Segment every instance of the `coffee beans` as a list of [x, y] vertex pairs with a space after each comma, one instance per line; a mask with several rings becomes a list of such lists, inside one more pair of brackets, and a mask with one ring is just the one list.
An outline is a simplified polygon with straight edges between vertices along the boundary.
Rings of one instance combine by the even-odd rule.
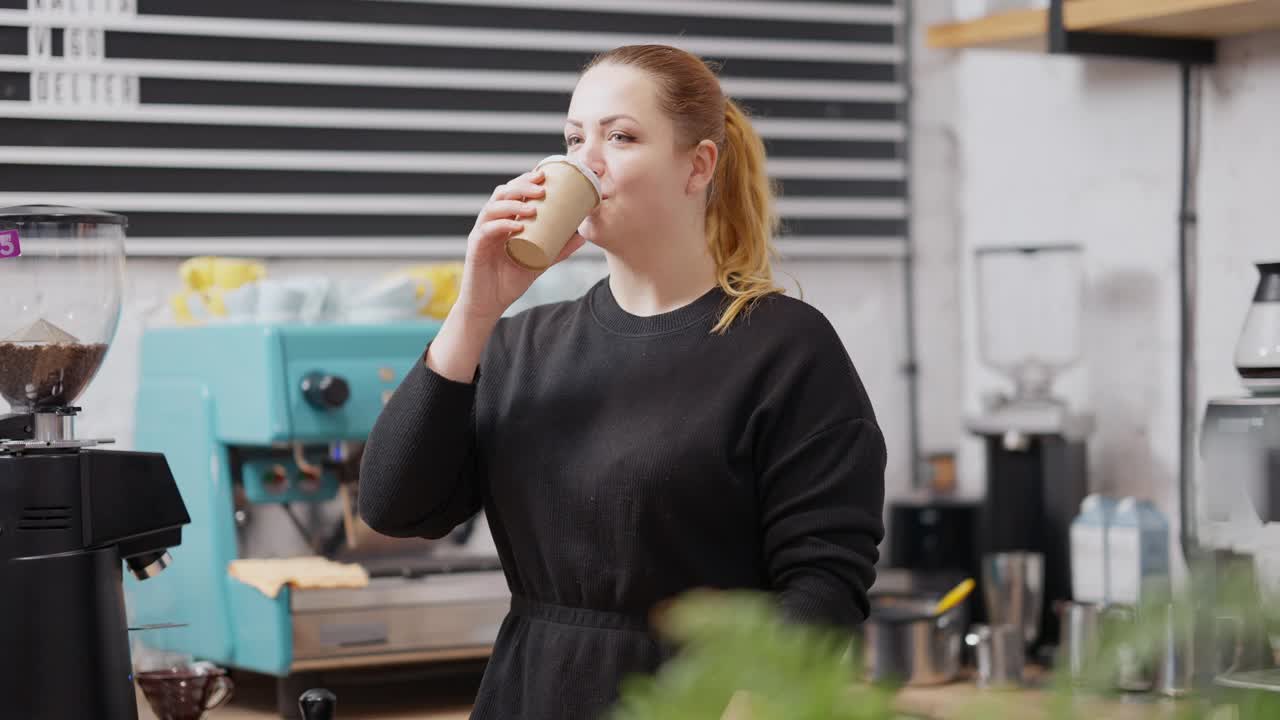
[[107, 344], [0, 342], [0, 395], [16, 409], [26, 409], [63, 406], [75, 402], [101, 365], [108, 348]]

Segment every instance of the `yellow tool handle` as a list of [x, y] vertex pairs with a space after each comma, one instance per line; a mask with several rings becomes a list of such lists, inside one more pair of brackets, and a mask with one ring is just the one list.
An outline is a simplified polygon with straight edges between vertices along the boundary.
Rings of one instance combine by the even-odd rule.
[[941, 615], [960, 603], [971, 593], [975, 586], [974, 580], [968, 577], [951, 590], [939, 601], [934, 610], [934, 615]]

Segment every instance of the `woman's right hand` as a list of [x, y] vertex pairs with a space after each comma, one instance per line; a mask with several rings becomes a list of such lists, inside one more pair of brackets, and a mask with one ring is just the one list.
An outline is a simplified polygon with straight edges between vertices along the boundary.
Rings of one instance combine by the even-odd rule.
[[[520, 176], [497, 188], [481, 211], [469, 236], [466, 259], [458, 298], [430, 346], [426, 358], [427, 366], [444, 377], [457, 382], [468, 383], [473, 379], [489, 335], [504, 312], [525, 293], [541, 273], [523, 268], [507, 257], [505, 246], [506, 240], [523, 229], [523, 222], [536, 216], [536, 209], [526, 201], [544, 196], [544, 175], [540, 170]], [[582, 246], [586, 240], [576, 232], [555, 262], [560, 262]]]
[[[458, 299], [455, 308], [468, 317], [495, 321], [518, 299], [526, 292], [542, 272], [528, 270], [518, 265], [507, 256], [505, 245], [507, 239], [523, 230], [525, 221], [536, 217], [536, 207], [527, 201], [545, 196], [545, 175], [540, 169], [521, 175], [496, 188], [480, 212], [468, 239], [467, 255]], [[582, 246], [585, 240], [577, 233], [556, 261], [560, 261]]]

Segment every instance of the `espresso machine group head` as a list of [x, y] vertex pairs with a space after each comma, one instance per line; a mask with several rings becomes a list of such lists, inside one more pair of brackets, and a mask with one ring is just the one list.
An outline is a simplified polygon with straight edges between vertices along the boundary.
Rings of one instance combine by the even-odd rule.
[[156, 453], [107, 451], [97, 448], [106, 441], [75, 437], [76, 401], [96, 373], [113, 338], [120, 311], [125, 217], [68, 207], [25, 206], [0, 210], [0, 315], [0, 394], [13, 411], [0, 416], [0, 649], [0, 714], [26, 720], [138, 720], [126, 612], [122, 589], [123, 565], [139, 580], [154, 577], [169, 565], [169, 549], [178, 545], [190, 519], [164, 456]]

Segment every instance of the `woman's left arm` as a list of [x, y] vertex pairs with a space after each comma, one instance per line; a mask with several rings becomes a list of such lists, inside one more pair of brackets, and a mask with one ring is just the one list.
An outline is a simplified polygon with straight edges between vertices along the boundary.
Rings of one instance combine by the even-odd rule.
[[869, 611], [868, 591], [875, 580], [879, 544], [884, 537], [883, 510], [886, 446], [869, 398], [841, 341], [824, 321], [810, 335], [802, 349], [792, 345], [789, 361], [779, 367], [766, 399], [768, 421], [757, 427], [756, 462], [764, 568], [787, 617], [800, 622], [851, 627], [865, 619]]
[[874, 420], [854, 417], [817, 430], [811, 436], [775, 460], [762, 474], [762, 519], [765, 566], [786, 616], [799, 622], [844, 626], [855, 625], [865, 619], [869, 610], [868, 591], [875, 579], [879, 544], [884, 534], [882, 515], [886, 451], [882, 435]]

